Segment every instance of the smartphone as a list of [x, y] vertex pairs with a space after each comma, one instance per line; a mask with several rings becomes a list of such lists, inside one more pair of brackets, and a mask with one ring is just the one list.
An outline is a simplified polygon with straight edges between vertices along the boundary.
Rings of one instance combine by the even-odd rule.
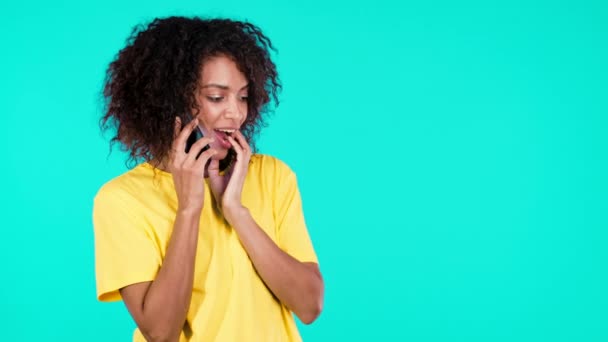
[[[202, 128], [198, 124], [196, 127], [188, 138], [186, 142], [185, 152], [188, 153], [194, 143], [203, 137], [204, 135]], [[231, 165], [235, 157], [236, 153], [232, 147], [228, 152], [227, 157], [220, 162], [220, 170], [224, 170]], [[194, 119], [190, 113], [185, 113], [183, 120], [182, 128]], [[197, 158], [205, 151], [211, 147], [207, 144], [199, 153], [196, 157]]]
[[[186, 142], [185, 152], [188, 153], [192, 147], [193, 144], [204, 136], [203, 130], [198, 124], [196, 127], [188, 138]], [[190, 113], [186, 113], [183, 119], [182, 130], [185, 125], [190, 123], [194, 119]], [[201, 153], [209, 149], [209, 145], [206, 145], [199, 153], [196, 157], [200, 156]]]

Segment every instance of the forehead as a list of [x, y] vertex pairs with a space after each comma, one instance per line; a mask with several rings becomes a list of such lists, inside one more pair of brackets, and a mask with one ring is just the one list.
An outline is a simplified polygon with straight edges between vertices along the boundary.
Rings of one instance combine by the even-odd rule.
[[217, 57], [212, 57], [206, 60], [203, 64], [200, 71], [200, 77], [202, 85], [213, 83], [224, 85], [238, 89], [247, 84], [247, 80], [245, 76], [238, 68], [237, 64], [232, 59], [225, 56], [215, 56]]

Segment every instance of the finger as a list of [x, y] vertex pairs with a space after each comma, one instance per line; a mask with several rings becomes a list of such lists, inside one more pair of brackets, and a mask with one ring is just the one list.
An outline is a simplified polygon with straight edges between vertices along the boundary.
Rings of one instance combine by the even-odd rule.
[[195, 169], [203, 175], [206, 164], [213, 155], [217, 154], [217, 150], [213, 149], [210, 148], [201, 154], [194, 162], [193, 168]]
[[[181, 127], [181, 120], [179, 117], [175, 117], [174, 126], [173, 142], [175, 140], [179, 134]], [[175, 159], [176, 155], [176, 150], [174, 145], [173, 143], [169, 152], [169, 160], [172, 161]]]
[[[244, 153], [244, 151], [240, 144], [231, 136], [227, 136], [228, 141], [230, 142], [234, 149], [237, 154], [237, 157], [242, 156]], [[239, 159], [240, 158], [237, 158], [237, 162]]]
[[202, 150], [206, 147], [212, 142], [214, 141], [214, 137], [203, 137], [194, 143], [187, 154], [187, 156], [185, 162], [188, 163], [194, 163], [194, 162], [197, 158]]
[[198, 120], [199, 119], [195, 118], [189, 122], [181, 131], [177, 137], [174, 142], [174, 148], [179, 151], [185, 151], [185, 144], [187, 139], [197, 126], [198, 124]]
[[237, 189], [242, 189], [244, 183], [244, 179], [247, 172], [246, 168], [247, 164], [245, 153], [237, 142], [233, 138], [229, 137], [228, 138], [237, 154], [236, 161], [229, 170], [226, 170], [226, 176], [228, 180], [226, 189], [226, 193], [230, 193], [235, 191], [239, 192], [241, 191]]
[[181, 127], [181, 121], [179, 117], [177, 117], [175, 118], [174, 129], [174, 137], [173, 135], [174, 140], [176, 139], [179, 134]]
[[230, 173], [230, 179], [237, 178], [239, 183], [242, 184], [242, 178], [244, 178], [243, 170], [246, 174], [246, 166], [248, 161], [246, 153], [241, 147], [235, 140], [235, 139], [229, 136], [228, 138], [237, 154], [236, 161]]
[[239, 143], [237, 143], [235, 139], [229, 136], [228, 135], [228, 140], [231, 144], [233, 148], [236, 153], [236, 160], [233, 166], [235, 168], [241, 168], [241, 162], [245, 160], [247, 158], [246, 153], [242, 148]]
[[246, 139], [243, 134], [239, 131], [236, 131], [234, 135], [233, 133], [235, 139], [240, 145], [245, 152], [249, 152], [250, 151], [250, 147]]

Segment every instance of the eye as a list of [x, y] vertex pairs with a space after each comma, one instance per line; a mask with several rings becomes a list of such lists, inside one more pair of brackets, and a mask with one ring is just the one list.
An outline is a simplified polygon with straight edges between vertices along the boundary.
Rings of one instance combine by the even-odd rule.
[[207, 96], [207, 99], [212, 102], [219, 102], [224, 98], [221, 96]]
[[248, 101], [248, 97], [246, 94], [245, 96], [241, 96], [240, 99], [240, 100], [244, 102]]

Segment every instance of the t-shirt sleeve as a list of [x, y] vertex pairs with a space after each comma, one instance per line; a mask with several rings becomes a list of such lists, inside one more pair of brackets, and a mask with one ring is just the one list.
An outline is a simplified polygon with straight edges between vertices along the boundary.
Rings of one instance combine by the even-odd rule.
[[296, 259], [302, 262], [319, 262], [309, 235], [305, 221], [300, 193], [295, 173], [285, 165], [280, 162], [278, 163], [282, 165], [279, 180], [277, 196], [275, 199], [275, 219], [278, 225], [279, 243], [279, 247]]
[[146, 229], [145, 219], [138, 208], [138, 203], [124, 191], [118, 188], [106, 185], [102, 187], [95, 197], [93, 208], [93, 219], [95, 242], [95, 259], [97, 296], [100, 301], [116, 301], [121, 299], [119, 289], [132, 284], [154, 280], [161, 263], [160, 254], [154, 243], [153, 237]]

